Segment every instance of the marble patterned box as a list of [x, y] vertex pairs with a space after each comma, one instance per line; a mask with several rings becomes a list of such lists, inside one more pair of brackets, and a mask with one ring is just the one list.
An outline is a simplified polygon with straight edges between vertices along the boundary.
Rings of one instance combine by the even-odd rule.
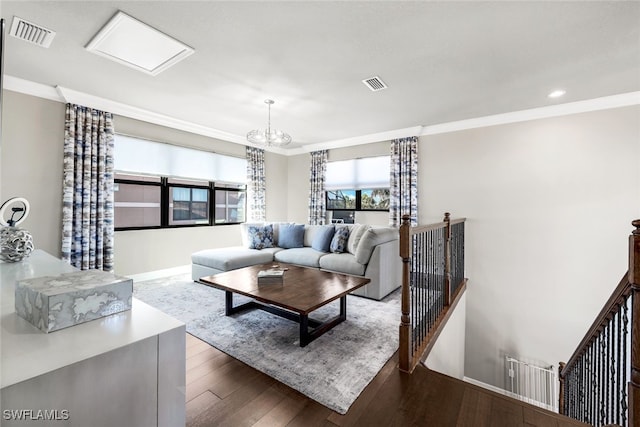
[[87, 270], [62, 274], [55, 277], [48, 276], [23, 280], [16, 282], [15, 295], [15, 305], [16, 313], [44, 332], [50, 332], [103, 317], [112, 314], [131, 309], [133, 283], [131, 279], [99, 270]]

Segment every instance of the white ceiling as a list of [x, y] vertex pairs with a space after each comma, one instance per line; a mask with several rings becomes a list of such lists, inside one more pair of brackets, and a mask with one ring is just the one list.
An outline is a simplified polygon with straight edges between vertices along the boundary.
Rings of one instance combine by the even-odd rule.
[[[272, 125], [293, 135], [292, 148], [419, 126], [427, 126], [569, 102], [640, 91], [640, 2], [380, 2], [331, 2], [81, 1], [0, 1], [0, 12], [9, 27], [14, 14], [58, 33], [48, 50], [8, 36], [5, 45], [5, 74], [52, 87], [62, 87], [192, 123], [201, 128], [222, 131], [241, 141], [250, 129], [266, 126], [265, 98], [273, 98]], [[153, 77], [86, 51], [84, 47], [118, 9], [196, 49], [194, 55]], [[360, 80], [378, 75], [390, 88], [372, 93]], [[546, 97], [555, 88], [565, 88], [567, 95], [555, 101]]]

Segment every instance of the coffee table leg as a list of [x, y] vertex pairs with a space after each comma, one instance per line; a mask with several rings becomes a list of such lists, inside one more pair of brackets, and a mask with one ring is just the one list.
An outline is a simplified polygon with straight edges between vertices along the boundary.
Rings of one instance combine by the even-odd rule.
[[[346, 295], [340, 298], [340, 311], [339, 315], [326, 321], [323, 323], [315, 325], [314, 329], [310, 333], [309, 328], [309, 324], [310, 320], [308, 315], [301, 314], [299, 319], [300, 325], [300, 347], [304, 347], [314, 340], [346, 319], [347, 312]], [[316, 321], [312, 321], [313, 323], [317, 323]]]
[[230, 316], [237, 313], [251, 309], [258, 309], [263, 307], [259, 304], [254, 301], [250, 301], [235, 307], [233, 305], [233, 292], [229, 291], [225, 291], [225, 315]]
[[233, 308], [233, 293], [229, 291], [225, 291], [225, 315], [228, 316], [232, 315], [234, 313]]
[[300, 315], [299, 324], [300, 322], [300, 347], [304, 347], [309, 344], [312, 340], [308, 330], [309, 320], [308, 315]]

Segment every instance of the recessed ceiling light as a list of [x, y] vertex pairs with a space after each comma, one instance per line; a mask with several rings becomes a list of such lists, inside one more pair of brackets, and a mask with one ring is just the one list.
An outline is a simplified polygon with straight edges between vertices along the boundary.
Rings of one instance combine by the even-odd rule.
[[548, 94], [548, 97], [551, 98], [558, 98], [564, 95], [565, 95], [566, 91], [561, 89], [557, 89]]
[[143, 72], [150, 74], [154, 76], [195, 52], [192, 48], [169, 36], [119, 11], [94, 37], [86, 47], [87, 50]]

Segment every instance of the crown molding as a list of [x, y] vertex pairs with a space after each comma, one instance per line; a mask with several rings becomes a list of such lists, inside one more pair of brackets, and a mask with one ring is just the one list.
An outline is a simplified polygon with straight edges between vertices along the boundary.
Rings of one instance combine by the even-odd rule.
[[55, 88], [51, 86], [34, 82], [13, 76], [5, 75], [3, 79], [3, 87], [4, 89], [29, 95], [58, 102], [64, 102], [64, 100]]
[[342, 139], [307, 145], [294, 149], [287, 150], [290, 155], [297, 155], [319, 150], [343, 148], [348, 147], [384, 141], [388, 141], [393, 139], [414, 136], [418, 136], [422, 134], [423, 130], [423, 126], [416, 126], [407, 128], [393, 130], [377, 133]]
[[[295, 148], [263, 147], [265, 151], [286, 156], [291, 156], [303, 154], [318, 150], [343, 148], [411, 136], [425, 136], [520, 122], [634, 105], [640, 105], [640, 91], [637, 91], [587, 100], [554, 105], [446, 123], [426, 126], [417, 126], [313, 144]], [[123, 116], [143, 121], [246, 146], [250, 145], [244, 136], [234, 134], [122, 103], [59, 86], [54, 87], [19, 78], [14, 76], [4, 75], [4, 89], [59, 102], [66, 102], [89, 106]]]
[[237, 135], [215, 129], [147, 110], [137, 107], [96, 96], [59, 86], [56, 86], [56, 90], [66, 102], [90, 107], [135, 119], [149, 122], [218, 139], [243, 145], [247, 145], [245, 139]]
[[640, 105], [640, 91], [639, 91], [586, 100], [554, 105], [476, 118], [440, 124], [423, 127], [422, 136], [439, 134], [492, 126], [521, 122], [601, 110], [636, 105]]

